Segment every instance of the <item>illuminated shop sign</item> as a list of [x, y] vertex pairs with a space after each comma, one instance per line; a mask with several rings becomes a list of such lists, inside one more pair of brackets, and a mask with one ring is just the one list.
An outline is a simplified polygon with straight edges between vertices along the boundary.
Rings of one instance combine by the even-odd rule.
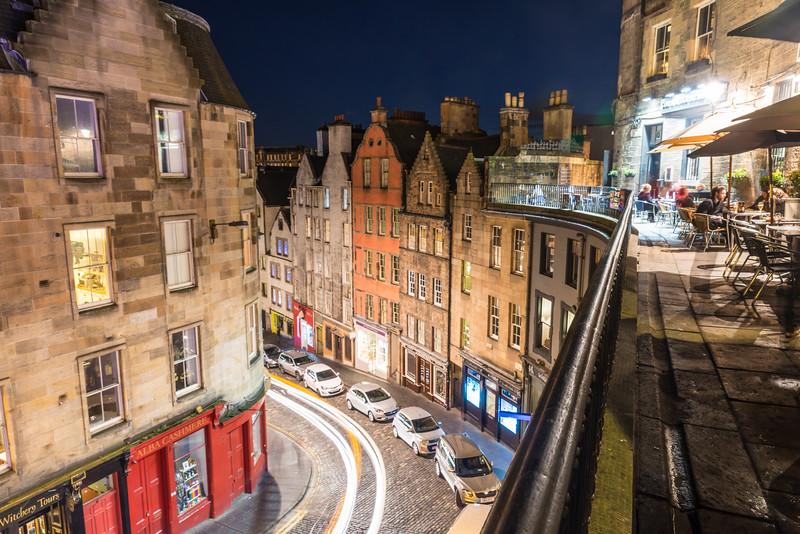
[[728, 83], [720, 83], [704, 84], [694, 88], [685, 88], [679, 92], [675, 93], [669, 93], [661, 100], [660, 107], [662, 113], [668, 113], [716, 103], [725, 99], [727, 93]]

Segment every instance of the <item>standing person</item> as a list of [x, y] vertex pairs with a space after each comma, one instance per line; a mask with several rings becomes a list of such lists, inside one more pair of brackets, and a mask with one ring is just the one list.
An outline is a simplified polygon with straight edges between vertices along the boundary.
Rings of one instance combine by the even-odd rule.
[[724, 223], [720, 219], [723, 213], [724, 203], [727, 193], [727, 188], [723, 186], [715, 186], [711, 192], [711, 197], [701, 202], [697, 209], [697, 213], [702, 213], [710, 215], [709, 224], [712, 229], [723, 227]]
[[642, 185], [641, 190], [636, 199], [647, 203], [644, 206], [644, 211], [648, 211], [648, 222], [654, 222], [654, 210], [653, 212], [654, 204], [652, 203], [651, 188], [649, 184], [646, 183]]

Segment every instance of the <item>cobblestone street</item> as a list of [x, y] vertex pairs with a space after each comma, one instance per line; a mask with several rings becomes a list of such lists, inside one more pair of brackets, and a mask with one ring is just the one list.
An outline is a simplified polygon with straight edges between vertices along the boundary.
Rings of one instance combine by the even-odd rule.
[[[344, 393], [325, 400], [348, 415], [366, 430], [378, 446], [385, 464], [388, 490], [380, 533], [447, 533], [459, 512], [452, 492], [446, 483], [435, 476], [432, 457], [416, 457], [408, 445], [393, 437], [391, 423], [372, 423], [361, 413], [347, 410]], [[334, 517], [344, 494], [346, 482], [345, 469], [342, 459], [330, 440], [310, 423], [273, 399], [268, 399], [266, 407], [267, 419], [272, 426], [291, 435], [302, 443], [302, 447], [313, 459], [314, 471], [307, 494], [300, 504], [271, 531], [307, 533], [323, 532]], [[360, 478], [354, 515], [347, 532], [358, 533], [367, 532], [372, 516], [375, 488], [375, 473], [370, 461], [364, 455], [360, 460]], [[368, 379], [384, 386], [403, 407], [418, 405], [430, 411], [448, 433], [460, 432], [465, 429], [457, 411], [447, 411], [398, 386], [388, 385], [377, 379]], [[496, 463], [498, 475], [503, 476], [513, 453], [498, 443], [497, 458], [481, 444], [487, 457]], [[331, 362], [325, 362], [337, 367], [346, 386], [365, 379], [364, 375], [347, 368], [340, 368]], [[473, 428], [469, 434], [474, 437], [481, 433]], [[273, 391], [280, 391], [273, 378]]]

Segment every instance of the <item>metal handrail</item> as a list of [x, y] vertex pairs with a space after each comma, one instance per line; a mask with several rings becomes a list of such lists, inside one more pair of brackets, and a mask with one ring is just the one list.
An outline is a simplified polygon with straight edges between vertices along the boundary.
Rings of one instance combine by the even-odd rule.
[[506, 477], [491, 511], [482, 529], [482, 534], [577, 533], [587, 532], [606, 394], [620, 316], [626, 256], [632, 217], [632, 200], [628, 193], [626, 205], [573, 320], [572, 325], [525, 434], [508, 469]]
[[540, 183], [495, 182], [489, 184], [489, 201], [495, 203], [525, 206], [537, 206], [588, 212], [602, 214], [618, 218], [620, 214], [619, 204], [621, 189], [612, 187], [577, 185], [564, 185]]

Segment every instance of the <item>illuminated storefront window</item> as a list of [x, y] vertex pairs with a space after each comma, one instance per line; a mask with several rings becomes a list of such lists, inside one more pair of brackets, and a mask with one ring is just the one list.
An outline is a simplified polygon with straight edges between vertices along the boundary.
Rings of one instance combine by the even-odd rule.
[[174, 444], [174, 453], [176, 488], [176, 498], [179, 516], [188, 511], [206, 498], [208, 485], [207, 476], [205, 430], [201, 429]]
[[[516, 433], [517, 431], [518, 420], [516, 418], [506, 417], [501, 417], [499, 418], [501, 425], [512, 432]], [[517, 413], [519, 410], [519, 408], [501, 396], [500, 399], [500, 411]]]
[[480, 407], [481, 388], [479, 381], [467, 375], [465, 386], [465, 396], [467, 401], [471, 404], [476, 407]]
[[69, 231], [72, 258], [73, 280], [78, 308], [86, 308], [106, 304], [112, 302], [110, 279], [110, 267], [108, 245], [108, 227], [90, 228]]

